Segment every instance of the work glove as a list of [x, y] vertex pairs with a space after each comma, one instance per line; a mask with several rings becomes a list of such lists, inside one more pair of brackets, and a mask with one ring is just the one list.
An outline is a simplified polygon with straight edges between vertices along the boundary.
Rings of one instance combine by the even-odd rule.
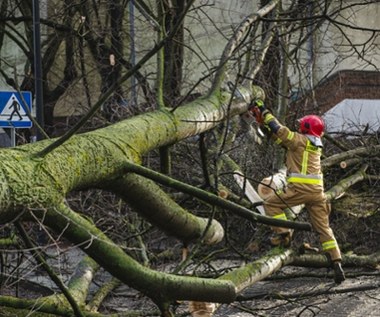
[[248, 108], [255, 118], [257, 122], [257, 123], [261, 125], [263, 122], [263, 113], [266, 109], [266, 108], [263, 101], [260, 99], [256, 99], [251, 102]]
[[264, 100], [258, 99], [254, 100], [253, 103], [254, 107], [257, 107], [259, 110], [261, 114], [266, 110], [266, 108], [263, 101]]

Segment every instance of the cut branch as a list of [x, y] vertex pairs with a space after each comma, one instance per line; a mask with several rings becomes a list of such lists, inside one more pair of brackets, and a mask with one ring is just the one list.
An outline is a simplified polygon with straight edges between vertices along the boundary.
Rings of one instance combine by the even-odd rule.
[[361, 147], [351, 150], [330, 156], [322, 161], [322, 167], [327, 168], [339, 163], [348, 159], [351, 159], [357, 157], [361, 158], [368, 157], [377, 157], [380, 153], [380, 144], [375, 146]]
[[325, 193], [328, 200], [331, 200], [342, 195], [347, 189], [356, 183], [361, 181], [365, 179], [366, 178], [366, 174], [365, 172], [368, 167], [369, 166], [365, 165], [359, 170], [354, 174], [347, 178], [342, 180], [337, 184], [330, 189]]

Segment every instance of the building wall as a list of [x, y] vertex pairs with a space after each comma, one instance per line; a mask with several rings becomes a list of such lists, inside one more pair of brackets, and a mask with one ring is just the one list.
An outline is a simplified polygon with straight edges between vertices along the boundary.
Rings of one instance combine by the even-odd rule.
[[[304, 44], [304, 48], [300, 56], [301, 66], [290, 70], [290, 79], [292, 88], [295, 93], [303, 98], [295, 103], [305, 105], [308, 111], [323, 113], [343, 100], [348, 98], [359, 99], [380, 99], [380, 47], [380, 33], [373, 33], [372, 29], [379, 29], [378, 22], [380, 15], [380, 2], [358, 6], [350, 6], [361, 2], [352, 0], [344, 0], [342, 6], [346, 8], [335, 18], [337, 23], [328, 21], [319, 26], [319, 32], [314, 33], [313, 40]], [[341, 1], [332, 1], [333, 4], [340, 5]], [[308, 72], [312, 66], [312, 75]], [[314, 93], [310, 93], [311, 89], [315, 89]]]
[[[335, 73], [319, 84], [316, 88], [313, 94], [309, 94], [298, 102], [299, 103], [307, 106], [306, 112], [314, 112], [323, 113], [330, 109], [345, 99], [380, 99], [380, 72], [377, 71], [343, 70]], [[315, 106], [317, 104], [317, 109]]]
[[[228, 41], [236, 28], [244, 19], [248, 15], [259, 10], [258, 1], [246, 0], [197, 0], [194, 5], [201, 7], [201, 10], [193, 11], [189, 12], [185, 19], [185, 56], [184, 67], [186, 75], [184, 79], [184, 90], [186, 90], [206, 74], [219, 65], [219, 60]], [[199, 86], [197, 90], [202, 93], [210, 87], [212, 77], [207, 79]], [[232, 75], [238, 71], [237, 69], [229, 69], [230, 75]]]
[[[357, 46], [358, 52], [366, 52], [361, 55], [356, 54], [352, 55], [348, 48], [350, 43], [345, 39], [338, 27], [330, 22], [323, 24], [315, 35], [312, 42], [305, 43], [298, 61], [302, 61], [301, 67], [294, 68], [289, 71], [290, 84], [293, 89], [306, 91], [312, 87], [317, 87], [319, 83], [328, 89], [325, 83], [329, 82], [335, 91], [322, 91], [325, 99], [332, 98], [330, 103], [348, 93], [353, 86], [357, 89], [362, 88], [363, 94], [370, 96], [374, 93], [368, 87], [372, 82], [372, 78], [380, 67], [380, 40], [375, 33], [370, 51], [362, 51], [363, 46]], [[259, 9], [259, 0], [196, 0], [195, 5], [203, 8], [197, 11], [193, 10], [186, 16], [186, 50], [184, 87], [185, 91], [206, 74], [208, 74], [218, 65], [220, 57], [228, 40], [237, 26], [246, 16], [255, 12]], [[339, 20], [342, 24], [340, 26], [356, 45], [366, 43], [373, 33], [365, 29], [355, 30], [344, 27], [344, 24], [354, 24], [363, 28], [378, 28], [378, 18], [380, 14], [380, 2], [345, 10]], [[136, 9], [136, 40], [137, 60], [146, 53], [156, 40], [154, 30], [148, 27], [145, 19]], [[22, 52], [6, 39], [8, 47], [1, 51], [1, 58], [11, 64], [17, 66], [17, 72], [21, 77], [25, 71], [25, 59]], [[72, 91], [76, 92], [61, 101], [61, 108], [57, 107], [57, 114], [61, 115], [74, 113], [68, 109], [78, 102], [83, 86], [79, 83], [77, 88], [72, 86], [67, 95]], [[153, 87], [155, 81], [156, 59], [152, 57], [141, 72], [150, 77]], [[208, 89], [212, 78], [205, 79], [198, 89], [201, 94]], [[47, 0], [39, 0], [43, 9], [41, 15], [45, 15]], [[231, 68], [227, 71], [232, 79], [238, 70]], [[150, 0], [152, 10], [155, 10], [156, 0]], [[291, 34], [295, 44], [297, 44], [297, 34]], [[0, 89], [8, 87], [0, 80]], [[353, 0], [346, 0], [344, 4], [352, 4]], [[130, 53], [126, 44], [126, 59]], [[287, 0], [282, 4], [285, 6], [292, 2]], [[146, 24], [143, 28], [137, 24], [142, 22]], [[357, 71], [367, 71], [362, 75]], [[346, 72], [353, 69], [353, 73]], [[320, 99], [323, 104], [328, 103]], [[329, 81], [328, 76], [333, 76]], [[6, 65], [2, 63], [4, 70]], [[48, 78], [53, 82], [54, 78]], [[308, 73], [312, 70], [313, 74]], [[364, 80], [363, 76], [368, 78]]]
[[[339, 24], [335, 24], [330, 22], [326, 23], [325, 32], [318, 33], [318, 38], [321, 44], [317, 46], [317, 69], [316, 75], [318, 79], [322, 79], [329, 73], [347, 69], [373, 71], [380, 69], [380, 39], [379, 34], [374, 34], [372, 30], [379, 29], [380, 6], [380, 2], [349, 8], [350, 4], [357, 3], [359, 1], [347, 0], [343, 2], [347, 8], [336, 19]], [[355, 46], [356, 52], [353, 52], [352, 46]]]

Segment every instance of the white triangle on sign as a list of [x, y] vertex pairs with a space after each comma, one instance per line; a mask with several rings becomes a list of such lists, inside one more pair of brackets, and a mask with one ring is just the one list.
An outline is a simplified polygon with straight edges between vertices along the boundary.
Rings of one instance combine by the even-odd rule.
[[[15, 94], [12, 94], [11, 96], [5, 105], [5, 106], [0, 114], [0, 120], [6, 121], [24, 121], [22, 120], [27, 119], [29, 120], [27, 115], [19, 100], [18, 99]], [[22, 119], [20, 120], [20, 118], [17, 112], [20, 114]], [[12, 116], [12, 120], [10, 120], [11, 115]], [[13, 112], [13, 117], [12, 115]]]

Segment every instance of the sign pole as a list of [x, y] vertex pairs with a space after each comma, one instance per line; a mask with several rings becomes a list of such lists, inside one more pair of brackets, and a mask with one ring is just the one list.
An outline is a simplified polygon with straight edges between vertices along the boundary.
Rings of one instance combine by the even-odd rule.
[[[33, 31], [34, 53], [34, 67], [35, 89], [35, 99], [36, 113], [37, 121], [42, 128], [44, 128], [43, 100], [42, 72], [41, 51], [41, 46], [40, 23], [40, 15], [39, 0], [33, 0]], [[39, 140], [43, 139], [43, 134], [37, 129], [37, 139]]]
[[15, 147], [16, 145], [16, 135], [15, 130], [17, 129], [13, 128], [10, 128], [10, 135], [11, 147]]

